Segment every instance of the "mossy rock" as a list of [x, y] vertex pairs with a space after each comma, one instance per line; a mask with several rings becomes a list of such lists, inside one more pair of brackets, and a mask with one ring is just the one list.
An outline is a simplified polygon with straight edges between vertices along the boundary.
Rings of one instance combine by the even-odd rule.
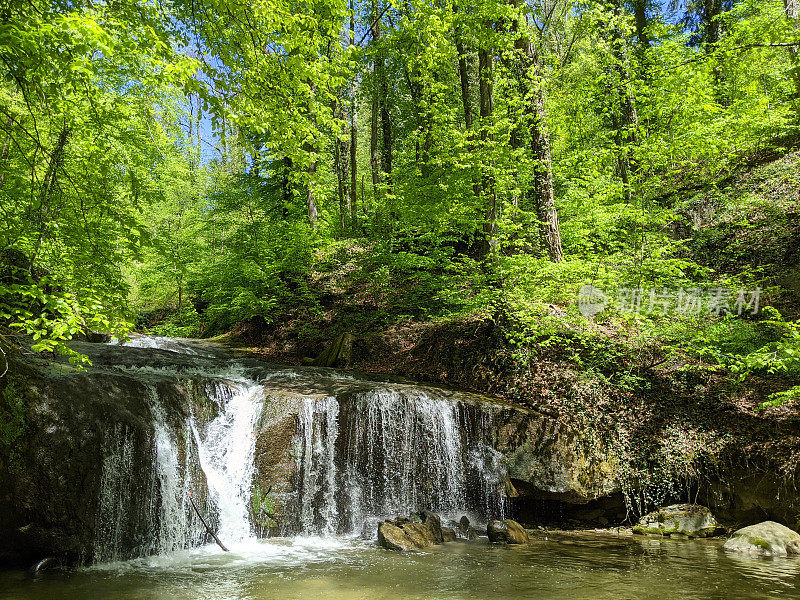
[[800, 554], [800, 534], [781, 524], [771, 521], [767, 521], [737, 530], [725, 544], [724, 548], [729, 551], [770, 556], [783, 556]]
[[677, 535], [686, 536], [692, 538], [703, 538], [721, 534], [725, 531], [719, 524], [709, 509], [700, 505], [688, 504], [677, 504], [661, 508], [645, 515], [641, 518], [638, 524], [633, 527], [633, 533], [643, 535], [647, 534], [664, 536]]

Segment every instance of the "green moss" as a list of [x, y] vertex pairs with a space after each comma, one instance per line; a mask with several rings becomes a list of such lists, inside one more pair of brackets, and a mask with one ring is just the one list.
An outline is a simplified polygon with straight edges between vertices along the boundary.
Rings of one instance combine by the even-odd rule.
[[633, 528], [633, 532], [636, 534], [646, 535], [646, 534], [667, 536], [675, 533], [679, 533], [677, 529], [668, 529], [661, 527], [647, 527], [640, 525], [635, 525]]
[[252, 485], [250, 507], [253, 522], [262, 529], [266, 529], [277, 526], [277, 523], [270, 517], [274, 512], [273, 500], [263, 491], [256, 482]]
[[772, 548], [770, 544], [765, 540], [756, 536], [749, 536], [745, 539], [751, 544], [767, 551], [771, 551]]

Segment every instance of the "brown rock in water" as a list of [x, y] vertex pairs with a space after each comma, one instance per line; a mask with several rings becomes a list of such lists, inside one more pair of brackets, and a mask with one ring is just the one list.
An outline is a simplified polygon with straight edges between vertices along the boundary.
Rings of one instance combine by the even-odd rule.
[[461, 517], [459, 521], [459, 528], [466, 536], [466, 534], [469, 530], [470, 522], [469, 518], [466, 515]]
[[684, 535], [690, 537], [710, 537], [724, 532], [709, 509], [703, 506], [692, 504], [677, 504], [661, 508], [642, 517], [637, 525], [633, 526], [633, 533], [640, 534], [675, 535]]
[[399, 551], [413, 551], [423, 549], [420, 545], [401, 528], [386, 521], [378, 525], [378, 544], [382, 547], [392, 550]]
[[421, 516], [423, 525], [429, 529], [435, 541], [434, 543], [439, 544], [443, 543], [443, 535], [442, 531], [441, 520], [439, 516], [429, 511], [421, 511], [420, 516]]
[[[380, 546], [388, 549], [400, 551], [411, 551], [420, 550], [442, 544], [444, 540], [443, 535], [443, 530], [439, 516], [423, 510], [422, 514], [423, 523], [413, 522], [405, 517], [397, 517], [381, 522], [378, 527], [378, 542]], [[454, 539], [455, 533], [449, 530]]]
[[517, 544], [523, 544], [529, 542], [528, 534], [520, 524], [510, 519], [500, 521], [495, 520], [490, 522], [487, 529], [487, 534], [489, 538], [490, 542], [496, 543]]
[[446, 527], [442, 527], [441, 529], [443, 537], [443, 542], [453, 542], [457, 540], [456, 532], [451, 528]]

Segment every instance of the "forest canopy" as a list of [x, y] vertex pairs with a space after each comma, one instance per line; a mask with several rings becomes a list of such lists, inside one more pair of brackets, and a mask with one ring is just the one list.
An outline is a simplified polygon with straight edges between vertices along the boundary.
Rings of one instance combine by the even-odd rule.
[[[446, 319], [479, 312], [506, 324], [509, 342], [523, 348], [569, 331], [595, 340], [600, 325], [636, 344], [653, 342], [724, 363], [735, 372], [798, 373], [800, 350], [796, 293], [786, 283], [786, 260], [753, 253], [708, 224], [705, 214], [734, 214], [754, 198], [725, 188], [739, 168], [789, 152], [800, 138], [800, 21], [797, 0], [588, 1], [554, 0], [348, 0], [93, 0], [6, 0], [0, 3], [0, 318], [11, 331], [33, 337], [35, 350], [73, 353], [63, 342], [92, 330], [124, 335], [136, 326], [169, 335], [213, 335], [254, 319], [269, 323], [291, 312], [313, 317], [324, 311], [326, 277], [362, 294], [377, 323], [401, 319]], [[588, 317], [579, 310], [577, 292], [586, 284], [612, 295], [620, 290], [730, 290], [729, 307], [744, 289], [770, 309], [743, 319], [740, 311], [686, 311], [678, 318], [651, 305], [628, 312], [617, 306]], [[758, 205], [779, 224], [796, 212], [797, 173], [788, 170], [789, 204]]]

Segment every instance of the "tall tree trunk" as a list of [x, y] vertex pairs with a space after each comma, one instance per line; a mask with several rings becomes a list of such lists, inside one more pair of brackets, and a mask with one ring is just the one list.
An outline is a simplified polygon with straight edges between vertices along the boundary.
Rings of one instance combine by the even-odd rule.
[[[312, 143], [306, 144], [306, 151], [313, 155], [313, 159], [309, 163], [307, 169], [308, 179], [307, 183], [306, 196], [307, 212], [309, 224], [315, 231], [318, 226], [318, 210], [314, 190], [314, 182], [317, 169], [316, 146], [318, 141], [315, 134]], [[310, 86], [312, 98], [316, 95], [316, 84], [310, 81]], [[309, 112], [312, 123], [316, 126], [316, 120], [313, 108]]]
[[543, 91], [540, 89], [535, 91], [533, 99], [534, 114], [531, 143], [536, 165], [534, 169], [534, 193], [537, 200], [537, 214], [540, 222], [541, 234], [549, 255], [553, 262], [560, 262], [563, 258], [563, 254], [558, 215], [555, 207], [551, 149], [549, 135], [547, 130]]
[[318, 211], [314, 191], [313, 182], [317, 169], [317, 161], [315, 160], [309, 164], [307, 171], [308, 175], [308, 183], [306, 193], [306, 198], [308, 221], [312, 229], [316, 230], [318, 226]]
[[646, 32], [647, 23], [646, 12], [646, 0], [633, 0], [633, 4], [635, 24], [636, 34], [638, 41], [642, 48], [649, 48], [650, 44], [649, 38]]
[[[372, 87], [374, 88], [371, 110], [370, 153], [370, 162], [374, 197], [376, 204], [376, 212], [380, 210], [381, 186], [381, 177], [379, 147], [379, 121], [381, 108], [380, 95], [380, 83], [381, 75], [379, 65], [382, 59], [377, 55], [373, 67], [373, 74], [378, 85]], [[372, 20], [370, 30], [373, 44], [379, 44], [381, 34], [379, 21], [380, 9], [378, 0], [373, 0], [372, 9]]]
[[[380, 87], [381, 93], [380, 109], [381, 121], [381, 169], [385, 177], [387, 186], [391, 187], [392, 177], [392, 164], [393, 160], [392, 137], [392, 128], [390, 114], [388, 107], [388, 85], [386, 79], [385, 66], [382, 64], [381, 73], [381, 83]], [[383, 63], [383, 58], [380, 62]]]
[[534, 162], [532, 193], [535, 200], [537, 216], [540, 223], [540, 236], [552, 262], [560, 262], [563, 258], [563, 253], [558, 215], [555, 206], [552, 166], [551, 146], [547, 125], [544, 90], [541, 83], [541, 63], [537, 48], [532, 43], [528, 34], [527, 22], [521, 19], [516, 24], [520, 35], [515, 41], [516, 60], [519, 64], [518, 71], [527, 88], [525, 95], [527, 104], [525, 108], [530, 124], [530, 147]]
[[[339, 203], [340, 231], [343, 236], [348, 232], [348, 223], [350, 210], [348, 204], [350, 197], [348, 188], [350, 180], [348, 172], [349, 160], [348, 158], [349, 154], [348, 150], [349, 138], [344, 140], [337, 136], [334, 142], [334, 167], [337, 178], [337, 195]], [[343, 108], [341, 102], [336, 101], [334, 107], [334, 114], [339, 119], [344, 119]]]
[[[479, 66], [479, 109], [481, 120], [481, 140], [484, 144], [485, 153], [491, 137], [489, 132], [493, 111], [493, 54], [490, 48], [482, 48], [478, 50]], [[481, 196], [485, 197], [486, 207], [486, 215], [484, 223], [484, 232], [488, 245], [488, 251], [494, 261], [499, 259], [498, 235], [498, 204], [494, 178], [486, 164], [481, 179]]]
[[282, 210], [282, 216], [284, 220], [288, 220], [289, 209], [293, 202], [293, 191], [290, 177], [293, 164], [292, 160], [288, 157], [284, 157], [283, 161], [281, 177], [281, 181], [282, 201], [283, 205]]
[[51, 154], [48, 166], [40, 191], [38, 199], [38, 208], [39, 216], [38, 220], [39, 230], [36, 243], [35, 243], [29, 266], [29, 271], [32, 272], [42, 244], [45, 232], [49, 223], [49, 205], [53, 189], [57, 186], [57, 175], [58, 169], [62, 167], [65, 149], [71, 130], [69, 127], [65, 127], [60, 132], [53, 150]]
[[[632, 192], [631, 173], [636, 169], [630, 158], [630, 148], [638, 143], [638, 117], [634, 95], [631, 85], [633, 78], [631, 74], [627, 51], [628, 42], [618, 27], [614, 27], [609, 33], [609, 40], [615, 61], [613, 69], [613, 76], [609, 78], [612, 82], [610, 86], [610, 95], [614, 100], [611, 109], [612, 126], [614, 130], [617, 159], [617, 172], [623, 183], [626, 201], [630, 203], [632, 199]], [[621, 15], [623, 10], [621, 2], [617, 2], [614, 7], [617, 15]]]
[[381, 184], [380, 163], [378, 149], [378, 127], [379, 103], [377, 98], [374, 98], [371, 107], [370, 130], [370, 163], [372, 179], [374, 200], [378, 205], [380, 200], [381, 192], [380, 188]]
[[464, 115], [465, 125], [468, 131], [472, 129], [473, 123], [473, 114], [470, 97], [469, 76], [469, 70], [464, 47], [459, 33], [457, 31], [456, 36], [456, 48], [459, 56], [458, 63], [459, 76], [461, 92], [461, 97]]
[[[358, 229], [357, 196], [357, 95], [356, 85], [354, 79], [351, 91], [350, 128], [350, 144], [349, 148], [350, 174], [350, 188], [349, 186], [351, 216], [350, 217], [351, 229], [355, 234]], [[350, 46], [355, 46], [355, 0], [351, 0], [350, 5], [351, 9], [350, 22]]]
[[[796, 45], [788, 47], [792, 66], [792, 77], [795, 83], [795, 92], [797, 99], [800, 99], [800, 54]], [[800, 0], [784, 0], [785, 13], [787, 18], [795, 29], [800, 29]]]
[[[379, 106], [381, 133], [381, 144], [380, 165], [383, 179], [387, 188], [391, 192], [392, 176], [393, 148], [392, 143], [392, 127], [389, 106], [389, 88], [386, 73], [385, 49], [379, 45], [377, 51], [375, 62], [375, 74], [378, 82]], [[377, 44], [380, 38], [380, 5], [377, 0], [374, 5], [375, 21], [373, 25], [373, 38]]]
[[6, 170], [5, 165], [8, 158], [12, 139], [12, 130], [13, 120], [10, 114], [7, 119], [6, 128], [2, 150], [0, 152], [0, 190], [3, 189]]
[[707, 46], [707, 51], [713, 50], [712, 46], [720, 40], [721, 28], [721, 24], [718, 18], [722, 11], [722, 0], [702, 0], [702, 6], [703, 14], [702, 35], [703, 41]]

